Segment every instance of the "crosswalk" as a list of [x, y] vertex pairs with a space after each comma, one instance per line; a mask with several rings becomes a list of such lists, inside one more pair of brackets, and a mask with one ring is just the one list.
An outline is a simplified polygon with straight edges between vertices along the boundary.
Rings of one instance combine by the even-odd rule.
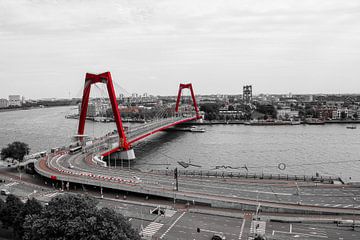
[[149, 237], [151, 238], [163, 225], [163, 224], [155, 222], [153, 222], [149, 224], [146, 228], [141, 231], [141, 235], [145, 237]]
[[169, 209], [166, 209], [165, 212], [165, 217], [170, 217], [174, 216], [177, 211]]
[[259, 221], [253, 220], [250, 227], [250, 235], [248, 239], [249, 240], [253, 240], [255, 235], [265, 235], [266, 223], [265, 221]]

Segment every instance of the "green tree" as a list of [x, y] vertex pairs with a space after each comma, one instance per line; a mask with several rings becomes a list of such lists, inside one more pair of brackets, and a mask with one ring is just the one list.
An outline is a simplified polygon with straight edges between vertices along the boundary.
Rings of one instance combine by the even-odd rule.
[[39, 215], [28, 215], [25, 220], [24, 227], [24, 239], [54, 239], [52, 240], [61, 239], [87, 239], [100, 240], [104, 239], [136, 240], [140, 240], [139, 234], [133, 229], [122, 215], [108, 209], [104, 208], [100, 210], [96, 209], [97, 201], [89, 196], [77, 195], [72, 195], [66, 194], [52, 199]]
[[32, 199], [27, 200], [22, 209], [16, 217], [15, 219], [13, 228], [14, 232], [15, 239], [22, 239], [22, 238], [24, 234], [23, 224], [24, 224], [26, 216], [31, 215], [40, 214], [42, 210], [42, 206], [40, 202], [36, 199], [34, 198], [30, 198]]
[[25, 155], [29, 154], [30, 150], [28, 144], [21, 142], [16, 141], [10, 144], [6, 147], [1, 150], [1, 158], [4, 159], [8, 158], [9, 157], [22, 161]]
[[24, 204], [23, 204], [19, 198], [11, 194], [7, 196], [6, 201], [6, 202], [0, 213], [0, 220], [1, 220], [3, 224], [3, 228], [8, 229], [6, 228], [12, 227], [14, 226], [15, 220], [17, 216], [22, 210]]
[[340, 115], [341, 115], [341, 118], [342, 120], [347, 118], [347, 115], [345, 111], [342, 111]]

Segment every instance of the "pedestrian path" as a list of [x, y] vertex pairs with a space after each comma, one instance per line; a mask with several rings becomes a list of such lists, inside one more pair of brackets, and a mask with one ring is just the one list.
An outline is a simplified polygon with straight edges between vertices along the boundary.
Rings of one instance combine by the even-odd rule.
[[149, 224], [146, 228], [141, 231], [140, 235], [142, 235], [142, 236], [151, 238], [163, 225], [163, 224], [155, 222], [153, 222]]
[[250, 227], [250, 235], [248, 239], [249, 240], [253, 240], [256, 235], [265, 235], [266, 226], [266, 222], [264, 221], [259, 221], [253, 220]]

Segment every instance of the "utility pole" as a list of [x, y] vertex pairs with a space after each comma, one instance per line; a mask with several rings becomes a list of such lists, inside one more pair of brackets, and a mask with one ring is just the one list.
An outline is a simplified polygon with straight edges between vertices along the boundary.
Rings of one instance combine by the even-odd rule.
[[176, 167], [174, 170], [174, 178], [176, 181], [176, 183], [175, 190], [178, 191], [178, 170]]

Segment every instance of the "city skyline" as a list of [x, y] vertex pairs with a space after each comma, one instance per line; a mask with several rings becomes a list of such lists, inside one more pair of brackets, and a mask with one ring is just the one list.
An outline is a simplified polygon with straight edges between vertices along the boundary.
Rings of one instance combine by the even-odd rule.
[[0, 5], [0, 46], [1, 96], [19, 93], [27, 98], [80, 97], [86, 72], [96, 73], [110, 71], [115, 81], [129, 92], [147, 92], [157, 95], [175, 95], [179, 82], [192, 82], [197, 94], [213, 94], [220, 93], [235, 94], [241, 91], [242, 85], [249, 84], [256, 86], [254, 93], [353, 93], [360, 92], [360, 82], [356, 79], [359, 75], [360, 51], [358, 44], [360, 37], [359, 27], [360, 21], [356, 9], [360, 8], [359, 1], [341, 1], [337, 0], [325, 1], [241, 1], [181, 1], [146, 1], [130, 2], [109, 0], [105, 2], [95, 1], [86, 2], [74, 0], [65, 2], [49, 1], [3, 1]]

